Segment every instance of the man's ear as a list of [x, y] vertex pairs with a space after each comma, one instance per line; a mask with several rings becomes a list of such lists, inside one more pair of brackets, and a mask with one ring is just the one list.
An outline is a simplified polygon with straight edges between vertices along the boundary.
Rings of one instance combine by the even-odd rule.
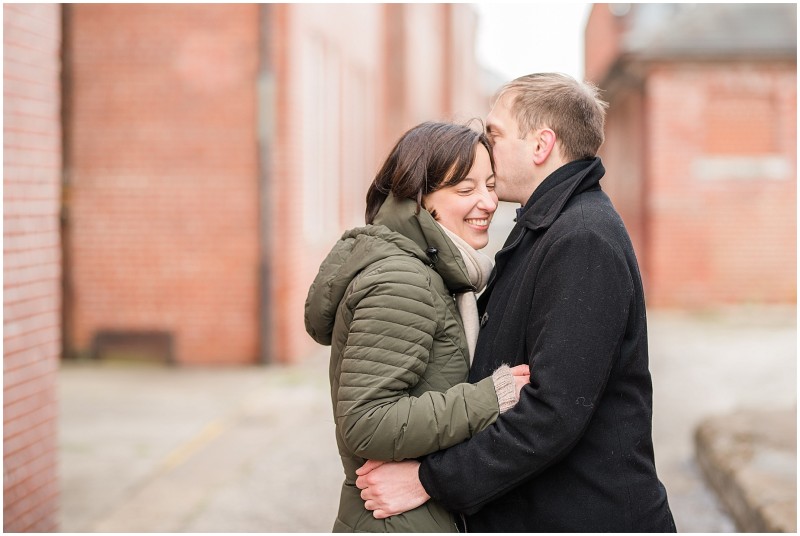
[[546, 128], [537, 130], [534, 134], [534, 151], [533, 160], [536, 165], [542, 165], [547, 160], [555, 146], [556, 142], [556, 136], [553, 130]]

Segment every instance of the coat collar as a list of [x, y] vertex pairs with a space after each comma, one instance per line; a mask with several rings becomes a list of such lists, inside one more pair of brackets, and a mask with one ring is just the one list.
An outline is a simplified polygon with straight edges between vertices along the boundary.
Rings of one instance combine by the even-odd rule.
[[520, 224], [532, 230], [537, 231], [550, 227], [562, 211], [569, 200], [576, 194], [598, 187], [599, 181], [606, 172], [598, 156], [591, 159], [575, 160], [564, 165], [553, 172], [537, 187], [522, 210], [518, 220]]
[[505, 268], [513, 252], [520, 244], [527, 230], [537, 231], [549, 228], [561, 213], [568, 202], [574, 195], [595, 188], [599, 188], [599, 182], [605, 172], [599, 157], [570, 162], [557, 169], [546, 178], [535, 190], [524, 207], [519, 209], [515, 225], [508, 237], [504, 246], [495, 256], [495, 266], [486, 289], [479, 299], [479, 310], [483, 311], [496, 281]]
[[421, 209], [417, 214], [417, 204], [412, 200], [398, 198], [390, 194], [384, 202], [372, 224], [385, 226], [409, 239], [414, 245], [404, 249], [435, 269], [443, 279], [450, 292], [462, 292], [475, 289], [470, 283], [466, 267], [456, 247], [446, 235], [427, 210]]

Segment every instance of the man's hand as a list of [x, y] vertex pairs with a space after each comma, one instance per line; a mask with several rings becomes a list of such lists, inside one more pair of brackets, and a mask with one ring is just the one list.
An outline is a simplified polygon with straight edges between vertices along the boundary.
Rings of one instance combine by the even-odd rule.
[[400, 462], [382, 462], [369, 460], [360, 468], [356, 472], [359, 476], [356, 481], [357, 487], [362, 490], [361, 496], [365, 503], [365, 508], [372, 511], [375, 519], [382, 519], [409, 511], [425, 503], [430, 497], [424, 489], [419, 480], [418, 474], [420, 463], [414, 460], [408, 460]]

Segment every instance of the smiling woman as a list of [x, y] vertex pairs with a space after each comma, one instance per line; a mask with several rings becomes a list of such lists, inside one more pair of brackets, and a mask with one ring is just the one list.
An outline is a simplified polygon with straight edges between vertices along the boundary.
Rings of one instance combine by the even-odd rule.
[[491, 155], [485, 146], [481, 145], [476, 150], [474, 163], [466, 178], [457, 184], [439, 189], [423, 197], [423, 204], [441, 225], [457, 235], [475, 249], [481, 249], [487, 245], [489, 239], [488, 232], [490, 222], [498, 204]]
[[504, 365], [478, 384], [465, 384], [479, 327], [475, 293], [484, 288], [493, 265], [489, 258], [476, 250], [487, 244], [489, 224], [497, 207], [493, 162], [485, 135], [466, 126], [428, 122], [411, 129], [400, 138], [374, 179], [367, 195], [366, 226], [347, 231], [324, 261], [306, 299], [306, 330], [317, 342], [331, 346], [330, 379], [337, 440], [345, 475], [334, 532], [455, 532], [454, 516], [435, 500], [390, 519], [378, 519], [368, 514], [356, 481], [356, 471], [367, 459], [388, 461], [415, 458], [464, 441], [493, 422], [499, 414], [515, 404], [521, 387], [529, 381], [527, 365], [513, 370]]

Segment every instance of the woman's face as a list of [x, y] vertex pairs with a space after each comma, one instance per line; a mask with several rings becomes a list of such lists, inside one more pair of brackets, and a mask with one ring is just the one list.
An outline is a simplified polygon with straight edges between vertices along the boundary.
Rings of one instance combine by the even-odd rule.
[[466, 178], [455, 185], [442, 188], [424, 196], [423, 201], [427, 210], [436, 212], [439, 223], [460, 237], [472, 247], [477, 250], [486, 246], [489, 240], [488, 231], [491, 219], [497, 208], [498, 198], [494, 191], [495, 180], [488, 151], [482, 144], [477, 144], [474, 162]]

